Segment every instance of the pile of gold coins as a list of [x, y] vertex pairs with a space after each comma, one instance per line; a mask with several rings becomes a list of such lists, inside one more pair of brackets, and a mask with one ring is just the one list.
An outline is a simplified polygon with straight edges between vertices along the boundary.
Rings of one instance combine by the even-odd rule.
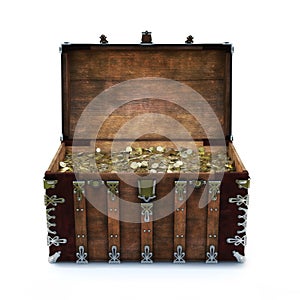
[[63, 161], [59, 162], [59, 172], [65, 172], [100, 173], [118, 173], [122, 172], [133, 173], [174, 173], [181, 172], [185, 173], [204, 172], [226, 172], [235, 171], [234, 163], [225, 153], [214, 153], [214, 155], [206, 151], [204, 147], [199, 147], [196, 152], [188, 148], [175, 149], [171, 148], [166, 148], [161, 146], [146, 148], [133, 148], [129, 146], [124, 151], [109, 153], [102, 152], [100, 148], [96, 148], [94, 153], [78, 152], [67, 152]]

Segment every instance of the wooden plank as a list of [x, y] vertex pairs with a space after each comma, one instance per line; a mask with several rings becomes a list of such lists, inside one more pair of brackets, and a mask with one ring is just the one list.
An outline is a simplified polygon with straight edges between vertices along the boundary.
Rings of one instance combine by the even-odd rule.
[[86, 193], [87, 217], [87, 227], [89, 239], [88, 238], [89, 260], [92, 261], [107, 261], [108, 245], [108, 236], [107, 203], [107, 192], [105, 186], [100, 181], [96, 181], [99, 185], [94, 184], [92, 181], [88, 181], [85, 189]]
[[[113, 86], [122, 82], [122, 81], [95, 80], [94, 80], [70, 80], [70, 96], [72, 100], [72, 106], [74, 102], [81, 102], [82, 107], [84, 107], [92, 100], [102, 92], [107, 89]], [[201, 80], [195, 81], [183, 80], [180, 82], [190, 87], [199, 93], [209, 102], [213, 102], [217, 101], [221, 104], [223, 103], [224, 91], [224, 79], [215, 80], [213, 79], [209, 79], [205, 80]]]
[[226, 134], [229, 139], [232, 133], [231, 125], [232, 115], [232, 98], [231, 100], [232, 94], [232, 89], [231, 87], [232, 83], [231, 76], [232, 72], [231, 67], [232, 57], [230, 52], [228, 52], [225, 57], [225, 61], [224, 80], [224, 101], [222, 101], [223, 105], [223, 110], [222, 110], [224, 114], [223, 119], [224, 117], [224, 129], [225, 136], [226, 138]]
[[140, 51], [133, 50], [129, 51], [120, 49], [120, 50], [103, 51], [95, 50], [81, 50], [69, 52], [70, 66], [70, 74], [71, 80], [91, 79], [104, 80], [118, 80], [122, 81], [142, 77], [158, 77], [169, 78], [177, 80], [221, 79], [224, 77], [224, 55], [225, 51], [211, 50], [207, 51], [205, 50], [201, 51], [192, 49], [188, 51], [174, 50], [171, 47], [163, 52], [156, 49]]
[[[191, 135], [193, 139], [216, 138], [221, 138], [222, 132], [220, 133], [215, 114], [209, 107], [204, 107], [201, 113], [201, 123], [211, 125], [204, 129], [198, 121], [193, 115], [177, 105], [169, 102], [157, 99], [145, 99], [132, 102], [120, 107], [108, 116], [100, 109], [89, 109], [85, 110], [85, 115], [89, 121], [89, 126], [81, 126], [80, 131], [77, 130], [77, 134], [80, 133], [80, 137], [87, 139], [115, 139], [118, 132], [118, 139], [136, 139], [142, 136], [144, 140], [157, 140], [162, 138], [167, 139], [187, 140]], [[71, 111], [72, 115], [70, 126], [70, 137], [74, 134], [77, 124], [82, 112], [82, 108], [80, 103], [78, 107], [73, 103]], [[224, 120], [221, 112], [217, 115], [221, 123], [222, 127]], [[195, 107], [193, 111], [196, 111], [198, 104], [196, 102]], [[103, 125], [99, 129], [99, 124]]]
[[62, 66], [62, 123], [63, 133], [64, 137], [69, 137], [70, 135], [69, 131], [70, 129], [70, 118], [72, 118], [70, 111], [71, 96], [70, 87], [70, 71], [69, 58], [67, 53], [63, 53], [62, 56], [61, 60]]
[[235, 164], [236, 170], [238, 172], [242, 172], [246, 171], [246, 169], [244, 165], [235, 148], [233, 144], [233, 143], [230, 142], [228, 145], [228, 153], [229, 155], [233, 160]]

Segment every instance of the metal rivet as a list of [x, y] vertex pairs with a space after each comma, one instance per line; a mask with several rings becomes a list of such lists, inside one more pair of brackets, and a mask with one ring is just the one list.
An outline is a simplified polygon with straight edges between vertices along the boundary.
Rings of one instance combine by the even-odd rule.
[[77, 238], [80, 238], [80, 235], [77, 235]]
[[113, 235], [111, 233], [110, 237], [113, 238]]
[[218, 208], [215, 208], [216, 213], [218, 210]]
[[116, 238], [119, 236], [116, 234], [115, 237]]
[[184, 208], [182, 208], [181, 211], [184, 211]]
[[79, 210], [77, 207], [76, 211], [78, 212]]
[[85, 210], [82, 208], [79, 210], [82, 212]]
[[215, 238], [218, 236], [215, 234], [212, 236]]
[[183, 235], [179, 236], [182, 238], [185, 236]]
[[179, 208], [177, 208], [176, 210], [178, 213], [179, 209]]
[[149, 228], [148, 232], [150, 233], [151, 231]]
[[118, 209], [116, 208], [114, 210], [116, 213]]
[[212, 236], [213, 235], [209, 234], [209, 238], [212, 238]]
[[144, 230], [144, 234], [146, 232], [145, 228]]
[[111, 213], [113, 210], [111, 207], [110, 209]]
[[210, 211], [213, 211], [213, 208], [210, 208]]
[[82, 237], [83, 238], [86, 236], [83, 234]]
[[176, 235], [177, 238], [179, 238], [179, 235]]

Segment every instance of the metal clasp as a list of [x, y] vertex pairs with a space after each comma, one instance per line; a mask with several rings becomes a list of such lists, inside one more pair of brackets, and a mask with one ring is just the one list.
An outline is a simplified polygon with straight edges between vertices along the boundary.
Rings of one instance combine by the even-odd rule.
[[202, 187], [202, 186], [206, 184], [206, 181], [201, 179], [197, 180], [190, 180], [189, 183], [191, 185], [195, 188], [198, 189]]
[[142, 179], [138, 180], [138, 191], [139, 193], [138, 198], [144, 201], [144, 202], [148, 202], [156, 198], [155, 192], [156, 180], [154, 179]]

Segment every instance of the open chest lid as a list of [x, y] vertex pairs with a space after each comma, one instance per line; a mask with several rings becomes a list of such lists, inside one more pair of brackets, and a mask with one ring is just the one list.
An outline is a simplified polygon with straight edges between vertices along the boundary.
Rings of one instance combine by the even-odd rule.
[[95, 139], [110, 140], [118, 139], [131, 140], [160, 140], [176, 138], [184, 140], [187, 133], [195, 140], [231, 138], [231, 67], [232, 45], [226, 44], [138, 44], [134, 45], [96, 44], [63, 44], [61, 48], [62, 62], [62, 105], [63, 139], [68, 140], [78, 139], [87, 140]]

